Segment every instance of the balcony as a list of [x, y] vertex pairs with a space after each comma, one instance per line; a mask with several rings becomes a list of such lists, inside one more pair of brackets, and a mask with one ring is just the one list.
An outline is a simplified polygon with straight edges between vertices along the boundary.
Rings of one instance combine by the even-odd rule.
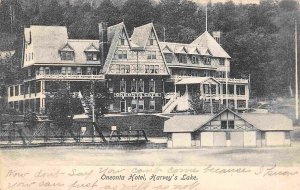
[[38, 74], [33, 78], [25, 80], [26, 83], [26, 81], [37, 80], [41, 80], [39, 79], [46, 80], [68, 80], [66, 81], [73, 80], [77, 81], [94, 80], [105, 80], [105, 76], [103, 74], [99, 75], [78, 75], [74, 74], [70, 75], [62, 74]]

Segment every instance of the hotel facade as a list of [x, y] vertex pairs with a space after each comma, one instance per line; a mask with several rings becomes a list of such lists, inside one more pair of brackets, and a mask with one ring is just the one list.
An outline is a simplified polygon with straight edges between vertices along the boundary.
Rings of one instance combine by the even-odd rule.
[[126, 113], [130, 112], [157, 113], [169, 113], [175, 111], [186, 111], [190, 109], [189, 101], [196, 93], [203, 100], [216, 106], [225, 105], [235, 110], [244, 110], [248, 109], [249, 92], [248, 87], [250, 82], [246, 79], [237, 79], [229, 78], [230, 68], [230, 57], [219, 43], [220, 35], [216, 33], [211, 34], [206, 31], [191, 43], [187, 44], [168, 42], [160, 42], [152, 23], [134, 28], [133, 34], [129, 37], [124, 22], [108, 27], [106, 23], [99, 23], [99, 40], [69, 39], [66, 26], [37, 26], [33, 25], [24, 29], [23, 70], [27, 72], [27, 77], [22, 84], [16, 84], [8, 87], [8, 102], [10, 107], [22, 112], [31, 111], [43, 114], [47, 111], [47, 94], [54, 92], [58, 89], [57, 83], [66, 83], [70, 91], [76, 94], [82, 105], [84, 113], [89, 114], [93, 98], [92, 94], [88, 93], [91, 86], [100, 93], [103, 89], [108, 92], [111, 101], [104, 103], [110, 113]]

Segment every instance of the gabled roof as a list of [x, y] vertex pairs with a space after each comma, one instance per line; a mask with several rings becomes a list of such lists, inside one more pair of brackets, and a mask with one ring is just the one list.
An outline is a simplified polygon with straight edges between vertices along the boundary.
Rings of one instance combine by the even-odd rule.
[[195, 131], [205, 124], [210, 120], [212, 116], [210, 115], [177, 115], [179, 116], [175, 116], [168, 120], [164, 122], [164, 132], [193, 132]]
[[37, 63], [57, 63], [61, 62], [61, 59], [59, 55], [58, 50], [62, 47], [68, 42], [68, 38], [67, 29], [65, 26], [43, 26], [31, 25], [29, 29], [28, 27], [24, 32], [26, 41], [30, 39], [29, 36], [31, 33], [31, 40], [33, 47], [34, 57], [34, 61]]
[[163, 49], [167, 47], [171, 52], [176, 53], [182, 49], [185, 48], [188, 54], [192, 54], [209, 55], [211, 54], [208, 54], [208, 49], [204, 47], [199, 46], [191, 44], [176, 43], [170, 42], [160, 42], [160, 44], [162, 48]]
[[212, 77], [192, 77], [190, 78], [184, 78], [174, 84], [177, 84], [175, 85], [180, 84], [200, 84], [205, 82], [209, 80], [212, 80], [216, 82], [216, 83], [220, 83], [214, 78]]
[[239, 115], [254, 126], [260, 130], [265, 131], [275, 131], [282, 130], [289, 131], [293, 130], [292, 120], [285, 116], [281, 114], [277, 114], [269, 113], [265, 114], [253, 113], [246, 113]]
[[107, 33], [108, 37], [109, 49], [105, 62], [104, 66], [103, 67], [103, 73], [107, 73], [108, 71], [109, 65], [114, 55], [115, 50], [117, 46], [119, 39], [120, 36], [123, 31], [123, 29], [125, 33], [128, 41], [129, 46], [131, 47], [129, 40], [127, 30], [126, 32], [126, 28], [123, 22], [120, 23], [109, 27], [108, 26]]
[[134, 29], [133, 33], [131, 37], [131, 42], [144, 49], [146, 45], [152, 30], [154, 26], [153, 27], [153, 23], [149, 23], [135, 28]]
[[[69, 38], [68, 43], [74, 49], [75, 57], [74, 62], [79, 64], [83, 64], [87, 62], [86, 55], [86, 49], [90, 47], [97, 47], [98, 43], [99, 45], [99, 40], [84, 40], [70, 39]], [[100, 61], [98, 61], [99, 63], [100, 65]]]
[[[31, 38], [34, 56], [34, 62], [38, 64], [63, 64], [67, 63], [76, 64], [83, 64], [87, 63], [85, 51], [88, 49], [93, 50], [97, 49], [100, 40], [73, 39], [68, 39], [67, 27], [63, 26], [40, 26], [32, 25], [24, 30], [25, 40], [29, 40], [29, 35], [31, 32]], [[59, 51], [71, 51], [75, 53], [74, 60], [70, 61], [63, 61], [60, 56]]]
[[190, 44], [199, 46], [204, 47], [210, 50], [212, 54], [212, 56], [216, 57], [231, 58], [227, 53], [221, 46], [221, 45], [217, 43], [215, 39], [207, 32], [209, 31], [206, 31], [195, 40]]
[[63, 47], [58, 50], [61, 51], [69, 51], [73, 52], [75, 50], [68, 44], [70, 43], [66, 43]]
[[163, 51], [162, 49], [163, 53], [173, 53], [171, 49], [166, 45], [163, 49]]
[[176, 46], [175, 49], [175, 53], [187, 54], [188, 52], [187, 48], [184, 46]]
[[89, 46], [83, 51], [90, 52], [99, 52], [99, 49], [95, 44], [91, 43], [90, 46]]
[[257, 129], [263, 131], [289, 131], [293, 130], [293, 126], [291, 120], [285, 116], [280, 114], [271, 114], [273, 113], [265, 114], [251, 113], [239, 114], [235, 112], [228, 108], [227, 108], [214, 115], [181, 115], [175, 116], [165, 122], [164, 128], [164, 132], [193, 132], [198, 130], [217, 117], [226, 111], [230, 112], [242, 119]]

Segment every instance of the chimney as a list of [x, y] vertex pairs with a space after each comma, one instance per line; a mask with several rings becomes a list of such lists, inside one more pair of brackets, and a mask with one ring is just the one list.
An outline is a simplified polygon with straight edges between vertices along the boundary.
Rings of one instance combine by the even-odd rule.
[[213, 31], [212, 34], [213, 38], [217, 41], [217, 43], [221, 45], [221, 41], [220, 40], [221, 36], [221, 32], [219, 31]]
[[100, 23], [99, 24], [99, 43], [100, 57], [101, 65], [103, 66], [105, 62], [108, 52], [108, 44], [107, 27], [107, 22], [102, 22]]

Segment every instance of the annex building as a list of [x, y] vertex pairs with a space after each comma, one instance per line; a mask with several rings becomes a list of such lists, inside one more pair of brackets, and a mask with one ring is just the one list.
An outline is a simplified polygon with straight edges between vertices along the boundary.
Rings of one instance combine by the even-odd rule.
[[249, 81], [245, 79], [236, 79], [230, 78], [230, 57], [219, 43], [219, 33], [215, 33], [213, 38], [207, 30], [191, 43], [187, 44], [168, 42], [160, 42], [158, 38], [153, 24], [151, 23], [135, 28], [132, 35], [128, 35], [124, 22], [108, 27], [106, 23], [99, 23], [99, 40], [75, 39], [69, 39], [67, 28], [63, 26], [40, 26], [32, 25], [24, 30], [23, 64], [22, 69], [28, 74], [22, 84], [16, 84], [8, 87], [8, 101], [10, 107], [23, 112], [30, 110], [39, 113], [45, 113], [47, 109], [47, 94], [57, 91], [59, 83], [65, 83], [70, 91], [78, 97], [85, 113], [88, 114], [93, 100], [92, 94], [87, 90], [93, 87], [97, 92], [107, 91], [112, 100], [105, 105], [110, 113], [118, 113], [139, 112], [156, 113], [160, 112], [169, 113], [173, 111], [185, 111], [190, 109], [189, 100], [193, 95], [198, 93], [200, 98], [217, 106], [224, 104], [235, 110], [244, 110], [248, 109], [249, 92], [248, 87]]

